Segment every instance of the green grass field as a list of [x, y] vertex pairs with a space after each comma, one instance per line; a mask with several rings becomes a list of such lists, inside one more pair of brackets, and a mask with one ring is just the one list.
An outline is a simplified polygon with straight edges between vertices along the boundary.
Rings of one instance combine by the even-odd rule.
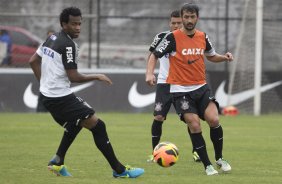
[[[221, 174], [217, 176], [206, 176], [202, 164], [194, 163], [191, 156], [191, 142], [187, 134], [186, 126], [180, 122], [175, 114], [170, 114], [163, 126], [163, 134], [162, 141], [169, 141], [175, 143], [179, 149], [180, 155], [178, 162], [170, 168], [162, 168], [153, 163], [146, 163], [147, 157], [151, 151], [150, 129], [152, 120], [152, 114], [137, 114], [103, 113], [96, 115], [106, 122], [108, 134], [117, 156], [122, 163], [145, 168], [145, 174], [138, 179], [113, 179], [111, 168], [96, 147], [93, 141], [92, 135], [87, 129], [81, 132], [68, 152], [65, 162], [73, 176], [69, 178], [57, 177], [49, 172], [46, 167], [49, 160], [55, 152], [61, 138], [63, 131], [52, 119], [49, 114], [39, 114], [27, 113], [23, 114], [3, 113], [0, 116], [0, 161], [1, 165], [0, 184], [43, 184], [47, 183], [68, 184], [112, 183], [117, 184], [134, 183], [151, 184], [182, 184], [187, 183], [196, 184], [200, 183], [219, 184], [243, 183], [250, 184], [273, 184], [282, 183], [282, 115], [269, 115], [258, 117], [249, 116], [221, 117], [221, 123], [224, 129], [224, 156], [231, 164], [233, 171], [229, 174]], [[213, 150], [209, 136], [209, 130], [206, 123], [202, 122], [203, 131], [206, 141], [210, 159], [214, 157]]]

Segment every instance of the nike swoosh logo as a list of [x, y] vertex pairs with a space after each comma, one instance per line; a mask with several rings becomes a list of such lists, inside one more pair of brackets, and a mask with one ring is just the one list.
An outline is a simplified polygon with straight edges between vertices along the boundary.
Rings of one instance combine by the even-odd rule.
[[204, 147], [205, 146], [199, 146], [201, 147], [197, 147], [194, 149], [198, 150]]
[[[118, 27], [123, 25], [133, 20], [130, 18], [107, 18], [107, 24], [112, 27]], [[126, 16], [130, 17], [137, 17], [142, 16], [147, 14], [152, 11], [148, 9], [143, 9], [145, 10], [141, 10], [137, 12], [131, 13]], [[111, 9], [109, 12], [108, 16], [111, 17], [117, 16], [115, 12], [115, 9]]]
[[188, 64], [192, 64], [198, 60], [200, 59], [198, 58], [199, 59], [191, 60], [192, 61], [188, 60]]
[[129, 102], [133, 107], [140, 108], [145, 107], [154, 103], [155, 101], [155, 92], [147, 94], [140, 94], [137, 90], [137, 82], [134, 82], [129, 91], [128, 98]]
[[[38, 96], [33, 93], [32, 90], [32, 83], [29, 83], [29, 84], [25, 90], [23, 97], [24, 104], [28, 107], [31, 108], [35, 109], [37, 107], [38, 101]], [[82, 84], [77, 86], [71, 87], [72, 92], [78, 92], [93, 85], [95, 83], [93, 82], [87, 82], [89, 83]]]
[[[235, 94], [231, 94], [230, 97], [230, 105], [236, 105], [245, 101], [253, 97], [254, 97], [256, 92], [255, 89], [249, 89]], [[221, 107], [224, 107], [228, 105], [227, 103], [228, 99], [228, 94], [224, 91], [225, 81], [223, 81], [217, 89], [215, 95], [216, 99]], [[260, 88], [260, 92], [262, 93], [274, 88], [282, 84], [282, 81], [278, 81], [273, 83], [265, 85]]]

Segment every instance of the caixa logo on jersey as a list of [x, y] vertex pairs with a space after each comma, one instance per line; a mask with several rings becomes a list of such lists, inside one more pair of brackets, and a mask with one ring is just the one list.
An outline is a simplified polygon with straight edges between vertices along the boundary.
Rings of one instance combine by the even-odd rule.
[[66, 47], [66, 53], [67, 59], [67, 63], [73, 62], [73, 58], [72, 47]]
[[183, 49], [182, 51], [182, 55], [203, 55], [204, 53], [204, 49], [200, 48], [190, 48], [186, 49]]

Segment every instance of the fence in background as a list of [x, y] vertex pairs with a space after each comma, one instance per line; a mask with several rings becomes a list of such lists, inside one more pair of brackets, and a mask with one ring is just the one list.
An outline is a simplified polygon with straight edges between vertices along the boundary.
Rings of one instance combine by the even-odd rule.
[[[69, 6], [77, 6], [82, 10], [83, 16], [82, 31], [80, 37], [76, 40], [80, 46], [79, 59], [79, 67], [93, 69], [145, 69], [149, 46], [157, 33], [167, 30], [170, 12], [181, 7], [186, 1], [180, 0], [170, 0], [165, 2], [161, 0], [145, 0], [141, 1], [133, 0], [83, 0], [79, 1], [73, 0], [0, 0], [1, 4], [6, 6], [0, 6], [0, 26], [11, 26], [21, 32], [14, 35], [18, 40], [18, 44], [22, 50], [23, 45], [32, 47], [28, 53], [32, 54], [40, 42], [45, 39], [47, 30], [60, 31], [60, 26], [58, 16], [62, 9]], [[237, 68], [234, 74], [234, 86], [229, 98], [247, 92], [251, 100], [236, 105], [243, 111], [249, 113], [253, 111], [254, 78], [252, 73], [255, 66], [254, 55], [256, 28], [256, 0], [195, 0], [200, 8], [200, 18], [197, 27], [207, 33], [218, 53], [229, 51], [237, 53], [236, 58]], [[281, 106], [282, 60], [282, 45], [280, 41], [282, 31], [282, 1], [272, 0], [265, 0], [263, 6], [262, 34], [263, 39], [262, 64], [262, 85], [259, 91], [262, 95], [262, 108], [270, 108], [262, 110], [262, 112], [271, 111], [277, 107]], [[209, 83], [218, 77], [216, 72], [222, 72], [220, 77], [228, 82], [229, 77], [224, 75], [231, 70], [232, 65], [224, 63], [214, 64], [206, 61], [209, 78]], [[27, 61], [29, 57], [20, 52], [11, 56], [15, 62], [22, 63]], [[21, 67], [27, 65], [15, 65]], [[25, 53], [28, 48], [24, 47]], [[226, 85], [224, 88], [227, 92]], [[213, 85], [220, 85], [211, 83]]]
[[[25, 29], [44, 40], [48, 29], [59, 31], [60, 27], [58, 18], [59, 14], [64, 7], [71, 6], [77, 6], [83, 11], [83, 19], [82, 32], [79, 39], [76, 40], [82, 47], [80, 67], [93, 68], [145, 68], [145, 63], [148, 52], [148, 48], [154, 36], [158, 33], [169, 29], [168, 23], [171, 10], [179, 9], [186, 1], [180, 0], [170, 0], [165, 3], [161, 0], [145, 0], [141, 1], [133, 0], [118, 0], [114, 1], [108, 0], [83, 0], [79, 1], [71, 0], [62, 0], [58, 1], [52, 0], [47, 1], [43, 0], [0, 0], [1, 4], [6, 4], [0, 7], [0, 19], [1, 25], [17, 26]], [[233, 50], [236, 42], [237, 32], [236, 28], [240, 24], [243, 2], [245, 0], [197, 0], [200, 7], [200, 20], [198, 23], [198, 27], [209, 35], [217, 51], [222, 53], [228, 50]], [[208, 69], [213, 70], [226, 70], [226, 64], [220, 64], [216, 66], [208, 63]], [[130, 53], [127, 48], [131, 48], [134, 52]]]

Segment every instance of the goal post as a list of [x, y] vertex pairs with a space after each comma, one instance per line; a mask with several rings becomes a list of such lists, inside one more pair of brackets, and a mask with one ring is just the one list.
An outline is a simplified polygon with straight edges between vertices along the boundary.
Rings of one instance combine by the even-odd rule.
[[262, 49], [263, 29], [263, 0], [257, 0], [256, 11], [256, 34], [255, 57], [255, 76], [254, 80], [255, 85], [255, 89], [254, 106], [254, 115], [256, 116], [260, 115], [261, 111], [261, 94], [260, 90], [261, 86], [261, 80], [262, 74], [261, 76], [262, 70], [262, 54], [263, 50]]

